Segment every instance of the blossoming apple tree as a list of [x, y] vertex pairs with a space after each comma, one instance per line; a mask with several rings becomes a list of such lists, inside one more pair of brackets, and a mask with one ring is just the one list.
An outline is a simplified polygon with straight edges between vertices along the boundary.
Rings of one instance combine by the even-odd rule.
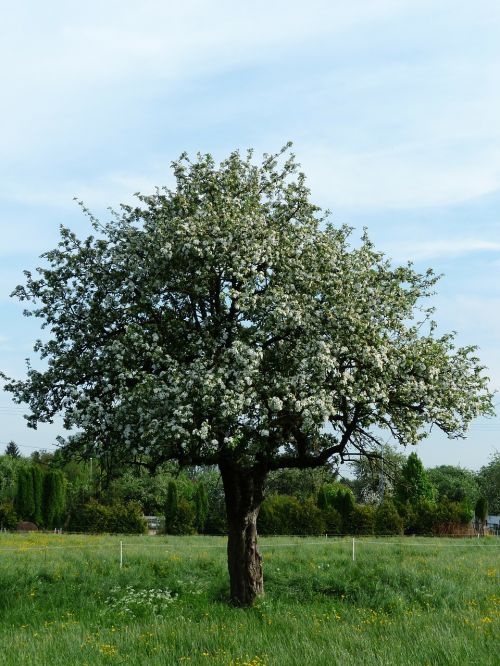
[[151, 196], [138, 195], [138, 207], [124, 206], [103, 226], [89, 214], [95, 233], [83, 240], [64, 227], [58, 247], [44, 254], [46, 264], [14, 291], [48, 330], [48, 340], [36, 342], [35, 349], [45, 361], [40, 371], [29, 365], [26, 379], [6, 384], [18, 402], [29, 403], [28, 424], [34, 427], [62, 412], [65, 426], [78, 434], [69, 437], [66, 446], [83, 456], [109, 456], [116, 461], [154, 466], [171, 459], [183, 465], [218, 465], [223, 480], [229, 525], [228, 556], [231, 601], [249, 606], [263, 590], [262, 564], [257, 545], [256, 523], [267, 472], [281, 468], [310, 468], [375, 450], [381, 432], [404, 444], [416, 444], [433, 424], [452, 437], [461, 437], [472, 418], [491, 411], [491, 397], [474, 347], [456, 348], [453, 335], [438, 335], [424, 299], [432, 293], [437, 277], [430, 271], [420, 275], [410, 265], [395, 267], [364, 236], [356, 246], [349, 246], [350, 228], [335, 228], [312, 202], [304, 179], [287, 147], [277, 155], [268, 155], [256, 166], [251, 155], [234, 152], [218, 166], [209, 154], [192, 161], [185, 155], [173, 164], [176, 187], [159, 189]]

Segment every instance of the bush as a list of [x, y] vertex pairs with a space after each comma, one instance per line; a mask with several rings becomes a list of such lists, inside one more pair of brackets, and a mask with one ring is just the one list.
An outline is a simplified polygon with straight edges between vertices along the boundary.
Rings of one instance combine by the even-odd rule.
[[72, 519], [70, 525], [70, 530], [97, 533], [118, 533], [141, 534], [145, 532], [147, 528], [147, 524], [143, 517], [142, 510], [139, 504], [132, 502], [126, 504], [118, 503], [110, 505], [103, 505], [92, 499], [91, 501], [83, 505], [77, 510], [76, 514]]
[[473, 516], [473, 512], [467, 500], [463, 502], [456, 502], [445, 500], [436, 505], [435, 516], [433, 527], [433, 532], [439, 534], [462, 534], [464, 526], [470, 525]]
[[347, 533], [359, 535], [371, 535], [374, 533], [375, 525], [375, 510], [373, 506], [367, 505], [356, 504], [348, 516], [343, 522], [344, 533]]
[[436, 504], [428, 501], [422, 501], [414, 506], [406, 505], [400, 508], [403, 517], [406, 534], [460, 534], [464, 532], [464, 527], [470, 524], [472, 517], [472, 511], [466, 502], [453, 502], [446, 499]]
[[339, 483], [327, 484], [322, 489], [325, 494], [325, 499], [327, 506], [335, 509], [341, 517], [341, 532], [346, 533], [352, 531], [350, 526], [351, 522], [351, 515], [355, 506], [355, 500], [354, 495], [351, 489], [344, 485]]
[[325, 519], [322, 512], [311, 499], [302, 502], [293, 496], [275, 495], [266, 499], [261, 506], [258, 524], [259, 533], [264, 535], [269, 534], [286, 534], [307, 535], [325, 533]]
[[405, 534], [432, 534], [434, 526], [436, 522], [436, 506], [433, 502], [426, 500], [422, 500], [414, 505], [407, 504], [403, 506], [401, 510], [403, 515], [405, 530]]
[[296, 515], [296, 521], [293, 529], [290, 534], [304, 535], [325, 534], [325, 519], [323, 514], [321, 511], [311, 499], [308, 499], [299, 504], [300, 508]]
[[194, 526], [195, 520], [195, 511], [194, 506], [190, 502], [183, 498], [181, 498], [177, 504], [174, 521], [170, 523], [167, 534], [176, 535], [190, 535], [195, 534], [196, 531]]
[[337, 535], [342, 533], [342, 518], [340, 514], [336, 509], [332, 507], [328, 507], [322, 512], [324, 521], [324, 527], [325, 533], [332, 535]]
[[196, 513], [193, 504], [184, 498], [179, 499], [176, 481], [170, 481], [168, 485], [166, 502], [165, 507], [165, 533], [175, 535], [187, 535], [196, 533], [195, 527]]
[[18, 517], [14, 509], [12, 502], [4, 502], [0, 504], [0, 528], [7, 529], [15, 529], [18, 522]]
[[147, 525], [143, 515], [142, 507], [138, 503], [132, 502], [125, 504], [118, 503], [111, 506], [112, 512], [112, 516], [111, 531], [117, 533], [130, 533], [141, 534], [147, 532]]
[[403, 533], [403, 520], [397, 511], [393, 503], [389, 501], [386, 501], [377, 507], [375, 514], [375, 533], [381, 535], [399, 535]]
[[265, 499], [261, 506], [258, 519], [258, 530], [260, 534], [267, 535], [288, 534], [292, 533], [293, 516], [299, 511], [300, 504], [296, 497], [281, 495], [275, 495]]

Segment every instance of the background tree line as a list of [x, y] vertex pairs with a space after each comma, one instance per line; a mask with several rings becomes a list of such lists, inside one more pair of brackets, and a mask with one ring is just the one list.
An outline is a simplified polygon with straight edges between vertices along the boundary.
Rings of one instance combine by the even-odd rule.
[[[342, 534], [447, 533], [466, 528], [476, 512], [479, 518], [485, 513], [500, 514], [500, 453], [494, 454], [489, 462], [478, 472], [447, 464], [426, 470], [414, 452], [407, 456], [386, 445], [379, 459], [351, 462], [349, 478], [341, 478], [333, 468], [302, 470], [287, 469], [273, 472], [267, 481], [266, 494], [259, 516], [260, 534]], [[224, 534], [227, 529], [222, 481], [216, 468], [196, 467], [180, 471], [173, 463], [165, 464], [153, 475], [142, 468], [123, 470], [107, 465], [105, 461], [66, 461], [60, 453], [36, 452], [29, 458], [22, 457], [17, 446], [11, 441], [0, 461], [0, 527], [14, 528], [20, 520], [32, 521], [42, 528], [62, 527], [73, 531], [142, 532], [145, 528], [142, 514], [160, 516], [168, 534]]]

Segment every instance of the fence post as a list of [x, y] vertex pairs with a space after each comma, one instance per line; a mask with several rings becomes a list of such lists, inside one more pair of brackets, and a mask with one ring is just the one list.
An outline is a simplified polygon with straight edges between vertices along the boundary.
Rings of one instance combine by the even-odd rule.
[[353, 536], [352, 541], [352, 560], [354, 563], [355, 559], [355, 539]]
[[123, 563], [123, 541], [120, 541], [120, 569], [122, 569]]

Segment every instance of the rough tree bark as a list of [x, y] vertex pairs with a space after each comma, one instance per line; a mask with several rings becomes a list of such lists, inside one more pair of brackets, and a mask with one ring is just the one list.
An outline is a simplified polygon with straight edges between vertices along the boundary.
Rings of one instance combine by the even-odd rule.
[[255, 468], [248, 470], [241, 470], [224, 463], [220, 468], [224, 486], [228, 527], [228, 566], [230, 582], [230, 598], [232, 603], [238, 606], [251, 606], [257, 597], [263, 593], [263, 580], [262, 559], [257, 546], [257, 518], [263, 498], [263, 487], [266, 474], [262, 471]]

